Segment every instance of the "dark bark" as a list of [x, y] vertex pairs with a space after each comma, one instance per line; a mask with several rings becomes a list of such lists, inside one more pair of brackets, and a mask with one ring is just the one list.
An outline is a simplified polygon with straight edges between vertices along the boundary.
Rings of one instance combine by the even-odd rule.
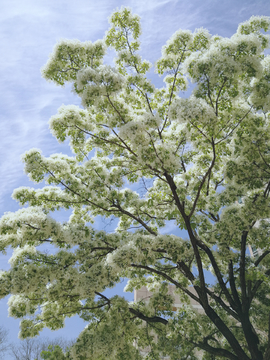
[[206, 343], [201, 343], [196, 344], [200, 349], [204, 350], [209, 353], [215, 356], [219, 356], [223, 357], [227, 359], [233, 360], [237, 360], [239, 359], [237, 356], [226, 350], [221, 348], [215, 348]]
[[[218, 315], [209, 305], [208, 307], [204, 309], [206, 314], [209, 318], [228, 341], [232, 349], [237, 356], [239, 360], [250, 360], [250, 359], [244, 351], [239, 343], [231, 331]], [[260, 360], [259, 358], [256, 360]]]
[[270, 358], [270, 314], [269, 312], [268, 325], [268, 342], [266, 352], [265, 352], [263, 360], [269, 360]]
[[231, 259], [229, 262], [228, 268], [229, 272], [229, 278], [230, 286], [232, 293], [233, 298], [235, 302], [237, 308], [240, 309], [241, 309], [241, 304], [238, 293], [236, 287], [235, 283], [235, 279], [233, 269], [233, 264]]
[[148, 317], [144, 315], [144, 314], [139, 311], [138, 311], [133, 308], [129, 308], [129, 310], [132, 314], [141, 319], [147, 322], [148, 323], [161, 323], [165, 325], [167, 325], [168, 321], [166, 319], [159, 317], [156, 316], [152, 317]]
[[241, 320], [242, 328], [246, 339], [249, 351], [251, 355], [251, 359], [254, 360], [263, 360], [263, 355], [261, 351], [260, 351], [258, 347], [259, 343], [259, 339], [253, 328], [252, 324], [250, 322], [248, 314], [243, 314]]
[[[240, 320], [252, 360], [263, 360], [263, 356], [259, 348], [259, 339], [249, 319], [249, 311], [251, 300], [250, 288], [247, 292], [246, 271], [246, 247], [248, 231], [243, 231], [241, 239], [241, 244], [239, 270], [239, 277], [241, 292], [241, 299], [236, 288], [232, 262], [229, 263], [229, 278], [231, 294], [225, 283], [223, 276], [212, 252], [210, 248], [196, 237], [191, 227], [190, 218], [196, 207], [196, 201], [194, 202], [192, 210], [188, 217], [185, 212], [184, 203], [181, 203], [177, 193], [177, 188], [172, 177], [165, 172], [164, 175], [171, 190], [176, 205], [185, 223], [194, 252], [197, 267], [199, 275], [200, 286], [194, 286], [197, 292], [198, 296], [206, 314], [227, 340], [238, 359], [247, 360], [251, 359], [245, 352], [234, 335], [227, 326], [217, 314], [214, 309], [209, 306], [207, 294], [208, 290], [205, 283], [202, 261], [200, 254], [199, 249], [203, 250], [207, 255], [212, 265], [219, 284], [228, 302], [228, 307], [221, 298], [219, 302], [218, 296], [211, 296], [214, 294], [208, 294], [234, 318]], [[186, 271], [184, 264], [180, 263], [180, 268], [191, 281], [194, 280], [190, 273]], [[206, 177], [205, 176], [198, 191], [197, 199]], [[213, 167], [214, 158], [211, 166]]]
[[240, 269], [239, 267], [240, 273], [240, 284], [241, 290], [242, 310], [245, 314], [248, 310], [249, 303], [247, 297], [246, 279], [245, 278], [246, 268], [245, 264], [246, 260], [246, 245], [248, 232], [244, 231], [241, 237], [241, 244], [240, 263]]

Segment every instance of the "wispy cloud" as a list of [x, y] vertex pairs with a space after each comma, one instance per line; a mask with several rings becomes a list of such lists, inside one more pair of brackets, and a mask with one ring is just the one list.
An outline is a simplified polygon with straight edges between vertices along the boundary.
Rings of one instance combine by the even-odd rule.
[[[19, 156], [31, 147], [41, 147], [46, 154], [57, 151], [62, 149], [49, 134], [47, 123], [50, 116], [54, 114], [62, 103], [80, 103], [68, 90], [47, 83], [40, 77], [40, 68], [47, 60], [48, 56], [57, 40], [61, 38], [77, 38], [83, 41], [90, 39], [94, 41], [103, 37], [108, 25], [107, 19], [111, 12], [119, 6], [119, 1], [100, 0], [98, 7], [94, 1], [80, 0], [76, 2], [70, 1], [55, 1], [38, 2], [31, 0], [12, 0], [3, 4], [0, 16], [1, 32], [1, 38], [0, 77], [1, 81], [0, 94], [0, 104], [1, 108], [0, 119], [1, 142], [0, 147], [0, 170], [2, 182], [0, 192], [0, 213], [9, 208], [9, 203], [3, 203], [3, 199], [12, 192], [13, 188], [26, 181], [22, 171], [23, 168]], [[160, 56], [161, 47], [172, 34], [179, 28], [189, 29], [193, 30], [197, 27], [207, 27], [213, 33], [219, 33], [224, 36], [230, 36], [236, 29], [238, 23], [249, 18], [253, 13], [265, 15], [270, 13], [270, 6], [261, 1], [232, 1], [220, 2], [216, 0], [199, 1], [160, 0], [140, 1], [128, 0], [121, 3], [125, 6], [129, 6], [141, 16], [143, 32], [142, 41], [142, 52], [144, 56], [153, 62]]]

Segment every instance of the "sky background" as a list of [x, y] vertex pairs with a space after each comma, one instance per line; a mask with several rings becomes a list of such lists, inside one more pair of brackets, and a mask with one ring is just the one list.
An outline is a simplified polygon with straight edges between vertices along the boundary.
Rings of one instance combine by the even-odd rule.
[[[0, 216], [9, 211], [16, 211], [19, 207], [11, 197], [13, 190], [20, 186], [34, 186], [24, 173], [20, 157], [26, 151], [32, 148], [40, 148], [45, 156], [58, 152], [71, 154], [67, 144], [58, 144], [48, 130], [48, 122], [51, 116], [57, 113], [57, 109], [63, 104], [80, 104], [80, 99], [70, 92], [70, 87], [58, 87], [52, 83], [48, 83], [41, 77], [40, 69], [46, 62], [56, 42], [61, 39], [74, 39], [95, 41], [104, 37], [105, 32], [108, 28], [108, 18], [113, 11], [122, 6], [128, 6], [141, 17], [142, 31], [142, 56], [153, 63], [160, 57], [162, 47], [175, 31], [181, 28], [193, 31], [197, 28], [204, 27], [212, 34], [230, 37], [236, 30], [239, 23], [249, 19], [253, 15], [270, 15], [270, 2], [266, 0], [130, 0], [123, 1], [106, 0], [0, 0], [1, 9], [0, 14], [0, 164], [1, 185], [0, 190]], [[18, 343], [19, 320], [7, 317], [7, 298], [0, 300], [0, 324], [9, 330], [9, 340]], [[77, 318], [67, 320], [65, 328], [53, 333], [47, 329], [41, 335], [53, 338], [61, 336], [71, 339], [76, 337], [86, 324]], [[8, 269], [8, 256], [0, 255], [0, 269]], [[157, 85], [162, 85], [158, 76], [151, 74], [152, 81]], [[120, 284], [114, 291], [121, 294], [124, 284]], [[109, 51], [107, 63], [112, 64], [113, 56]], [[99, 220], [96, 225], [101, 229], [105, 225]], [[133, 294], [125, 294], [129, 299], [133, 300]], [[64, 218], [66, 214], [60, 213], [58, 219]], [[6, 354], [5, 360], [12, 359]]]

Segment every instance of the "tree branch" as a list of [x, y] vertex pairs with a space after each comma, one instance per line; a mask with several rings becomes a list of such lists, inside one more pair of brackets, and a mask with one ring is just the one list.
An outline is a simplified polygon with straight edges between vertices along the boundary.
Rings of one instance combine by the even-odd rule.
[[246, 245], [248, 232], [244, 231], [242, 234], [241, 239], [241, 244], [240, 261], [239, 268], [241, 293], [242, 307], [242, 309], [243, 313], [247, 313], [249, 308], [249, 304], [247, 300], [247, 293], [245, 273], [246, 273], [246, 264], [245, 266], [246, 258]]
[[241, 304], [236, 287], [235, 282], [235, 280], [233, 270], [233, 264], [231, 258], [228, 264], [229, 276], [229, 280], [232, 293], [232, 295], [236, 304], [236, 305], [240, 310], [241, 308]]
[[269, 254], [270, 254], [270, 250], [265, 251], [263, 254], [261, 254], [257, 260], [256, 260], [254, 264], [256, 268], [264, 258]]
[[184, 292], [191, 298], [200, 304], [201, 304], [201, 302], [199, 298], [191, 292], [182, 286], [176, 281], [172, 278], [166, 274], [160, 271], [150, 267], [143, 265], [131, 264], [132, 267], [136, 267], [139, 268], [144, 269], [151, 273], [155, 273], [161, 276], [165, 279], [166, 279]]
[[193, 204], [192, 208], [188, 217], [190, 219], [194, 212], [196, 208], [197, 203], [201, 192], [201, 190], [204, 184], [207, 177], [208, 175], [209, 177], [214, 166], [216, 158], [215, 145], [212, 137], [212, 142], [213, 158], [210, 166], [204, 176], [199, 186], [196, 197]]
[[132, 314], [141, 319], [147, 322], [148, 323], [157, 323], [157, 322], [161, 323], [165, 325], [167, 325], [168, 321], [166, 319], [159, 317], [155, 316], [151, 317], [148, 317], [143, 314], [139, 311], [134, 309], [135, 308], [129, 308], [129, 310]]
[[[232, 360], [239, 360], [240, 358], [235, 355], [227, 350], [220, 348], [215, 348], [206, 343], [200, 342], [198, 343], [193, 343], [198, 347], [203, 350], [204, 350], [213, 355], [218, 356], [224, 357], [224, 358]], [[245, 358], [248, 359], [250, 358]]]

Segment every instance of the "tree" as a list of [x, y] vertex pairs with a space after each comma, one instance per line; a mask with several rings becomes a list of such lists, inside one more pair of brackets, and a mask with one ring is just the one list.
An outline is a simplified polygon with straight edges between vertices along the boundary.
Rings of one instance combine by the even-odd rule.
[[[82, 106], [62, 106], [50, 122], [51, 131], [60, 143], [68, 139], [74, 156], [54, 154], [46, 159], [37, 148], [30, 150], [23, 157], [26, 172], [35, 183], [45, 181], [49, 185], [39, 189], [22, 187], [14, 191], [13, 196], [22, 205], [28, 205], [14, 213], [6, 213], [1, 220], [1, 251], [12, 245], [11, 269], [1, 273], [1, 297], [12, 294], [9, 303], [10, 315], [21, 319], [20, 338], [35, 336], [45, 327], [55, 330], [64, 326], [64, 319], [77, 314], [88, 323], [71, 350], [71, 359], [141, 359], [139, 349], [151, 345], [149, 357], [153, 359], [166, 354], [172, 359], [195, 359], [197, 350], [203, 351], [204, 359], [261, 360], [270, 359], [270, 302], [269, 295], [270, 253], [269, 236], [270, 200], [270, 56], [264, 55], [270, 41], [265, 33], [270, 28], [269, 17], [253, 17], [241, 24], [231, 38], [210, 35], [206, 30], [177, 31], [162, 49], [162, 55], [155, 65], [157, 73], [164, 78], [165, 86], [159, 89], [145, 76], [152, 65], [139, 56], [140, 18], [125, 7], [111, 15], [111, 26], [104, 39], [93, 43], [63, 40], [57, 44], [42, 71], [44, 78], [61, 86], [70, 82], [74, 91], [82, 100]], [[115, 285], [122, 278], [128, 278], [127, 292], [146, 285], [155, 293], [148, 303], [130, 303], [120, 296], [106, 297], [102, 291]], [[114, 232], [97, 231], [91, 225], [97, 215], [120, 219]], [[167, 294], [167, 284], [174, 284], [184, 303], [177, 313], [172, 311], [172, 297]], [[61, 208], [73, 210], [69, 220], [62, 224], [51, 217], [52, 212]], [[102, 61], [108, 46], [116, 51], [115, 67], [104, 65]], [[171, 222], [184, 231], [183, 238], [166, 232], [163, 228]], [[188, 305], [190, 297], [199, 302], [205, 311], [200, 315]], [[248, 252], [248, 245], [261, 249], [261, 256], [251, 257]], [[190, 81], [196, 84], [191, 96], [179, 97], [187, 89]], [[216, 280], [208, 285], [207, 271], [211, 271]], [[190, 291], [190, 286], [194, 287], [196, 294]]]
[[3, 355], [5, 354], [8, 349], [10, 345], [8, 342], [8, 332], [4, 327], [0, 326], [0, 359], [4, 359]]
[[64, 352], [62, 348], [58, 345], [54, 346], [56, 347], [49, 346], [47, 350], [43, 350], [41, 353], [41, 359], [48, 360], [60, 360], [71, 359], [69, 351]]
[[[44, 359], [43, 352], [46, 354], [48, 349], [48, 352], [57, 352], [57, 350], [61, 348], [65, 351], [68, 347], [72, 345], [72, 342], [66, 340], [62, 338], [56, 338], [53, 340], [47, 339], [33, 338], [29, 338], [22, 341], [18, 344], [13, 344], [11, 347], [11, 355], [14, 360], [39, 360]], [[62, 359], [58, 355], [58, 360]]]

